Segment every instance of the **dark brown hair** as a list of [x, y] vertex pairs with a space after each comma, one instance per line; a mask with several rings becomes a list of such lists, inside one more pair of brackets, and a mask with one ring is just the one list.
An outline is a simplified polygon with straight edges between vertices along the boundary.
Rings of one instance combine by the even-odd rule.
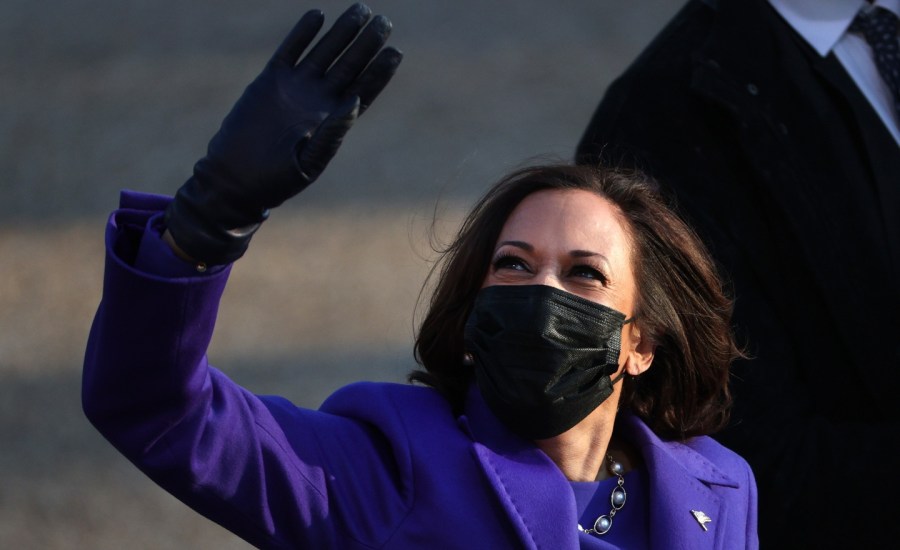
[[459, 410], [473, 377], [472, 367], [463, 365], [463, 329], [475, 297], [484, 282], [498, 237], [509, 215], [524, 198], [540, 189], [589, 190], [607, 199], [621, 210], [633, 248], [631, 252], [637, 288], [635, 321], [643, 336], [656, 345], [652, 367], [639, 377], [625, 377], [620, 407], [631, 409], [660, 436], [672, 440], [711, 433], [725, 426], [731, 401], [728, 385], [729, 365], [739, 355], [730, 326], [732, 302], [725, 294], [712, 259], [698, 237], [664, 202], [655, 183], [639, 172], [587, 166], [551, 165], [520, 169], [503, 178], [480, 199], [464, 221], [454, 241], [444, 251], [428, 278], [437, 277], [434, 291], [415, 342], [416, 359], [426, 370], [410, 373], [409, 380], [435, 387]]

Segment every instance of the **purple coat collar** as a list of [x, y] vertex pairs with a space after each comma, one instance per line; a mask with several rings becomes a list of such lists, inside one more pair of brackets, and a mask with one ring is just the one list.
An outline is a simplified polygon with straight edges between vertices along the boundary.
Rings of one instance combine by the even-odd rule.
[[[469, 392], [464, 415], [459, 418], [459, 425], [473, 438], [475, 454], [490, 484], [508, 515], [525, 548], [534, 549], [578, 549], [580, 545], [578, 534], [575, 503], [566, 479], [553, 462], [532, 443], [509, 432], [491, 412], [474, 386]], [[685, 443], [662, 441], [639, 418], [629, 413], [621, 413], [616, 424], [616, 430], [640, 450], [648, 471], [649, 487], [652, 491], [650, 502], [650, 543], [653, 548], [727, 548], [727, 502], [715, 493], [713, 486], [738, 488], [740, 484], [725, 473], [694, 447], [704, 447], [704, 437]], [[692, 511], [701, 512], [712, 521], [701, 523]]]

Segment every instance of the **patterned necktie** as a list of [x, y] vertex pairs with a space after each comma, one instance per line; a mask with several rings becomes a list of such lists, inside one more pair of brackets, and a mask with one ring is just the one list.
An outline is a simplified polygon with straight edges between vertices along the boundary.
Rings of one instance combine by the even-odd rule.
[[895, 112], [900, 118], [900, 40], [898, 40], [898, 17], [889, 10], [880, 7], [876, 7], [870, 10], [864, 10], [859, 12], [850, 27], [850, 31], [862, 33], [872, 49], [876, 66], [883, 80], [887, 85], [893, 96]]

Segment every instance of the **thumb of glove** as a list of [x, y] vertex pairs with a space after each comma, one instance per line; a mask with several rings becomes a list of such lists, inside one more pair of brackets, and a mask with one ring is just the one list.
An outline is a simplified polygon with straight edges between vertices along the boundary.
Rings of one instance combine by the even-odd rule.
[[337, 107], [318, 127], [310, 138], [301, 142], [295, 151], [295, 157], [298, 169], [305, 179], [305, 186], [311, 184], [322, 173], [341, 145], [344, 137], [358, 117], [360, 109], [360, 98], [356, 96], [351, 96]]

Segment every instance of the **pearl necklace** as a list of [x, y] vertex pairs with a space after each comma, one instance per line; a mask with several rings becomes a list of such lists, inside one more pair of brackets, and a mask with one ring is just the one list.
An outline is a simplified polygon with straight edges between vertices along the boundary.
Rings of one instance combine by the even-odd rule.
[[607, 467], [610, 474], [617, 477], [617, 484], [613, 489], [610, 496], [611, 508], [610, 513], [599, 516], [595, 521], [592, 528], [588, 529], [584, 529], [579, 523], [577, 527], [579, 531], [589, 534], [604, 535], [612, 528], [613, 519], [617, 512], [623, 508], [626, 500], [626, 493], [624, 489], [624, 467], [619, 463], [614, 461], [611, 455], [607, 455]]

